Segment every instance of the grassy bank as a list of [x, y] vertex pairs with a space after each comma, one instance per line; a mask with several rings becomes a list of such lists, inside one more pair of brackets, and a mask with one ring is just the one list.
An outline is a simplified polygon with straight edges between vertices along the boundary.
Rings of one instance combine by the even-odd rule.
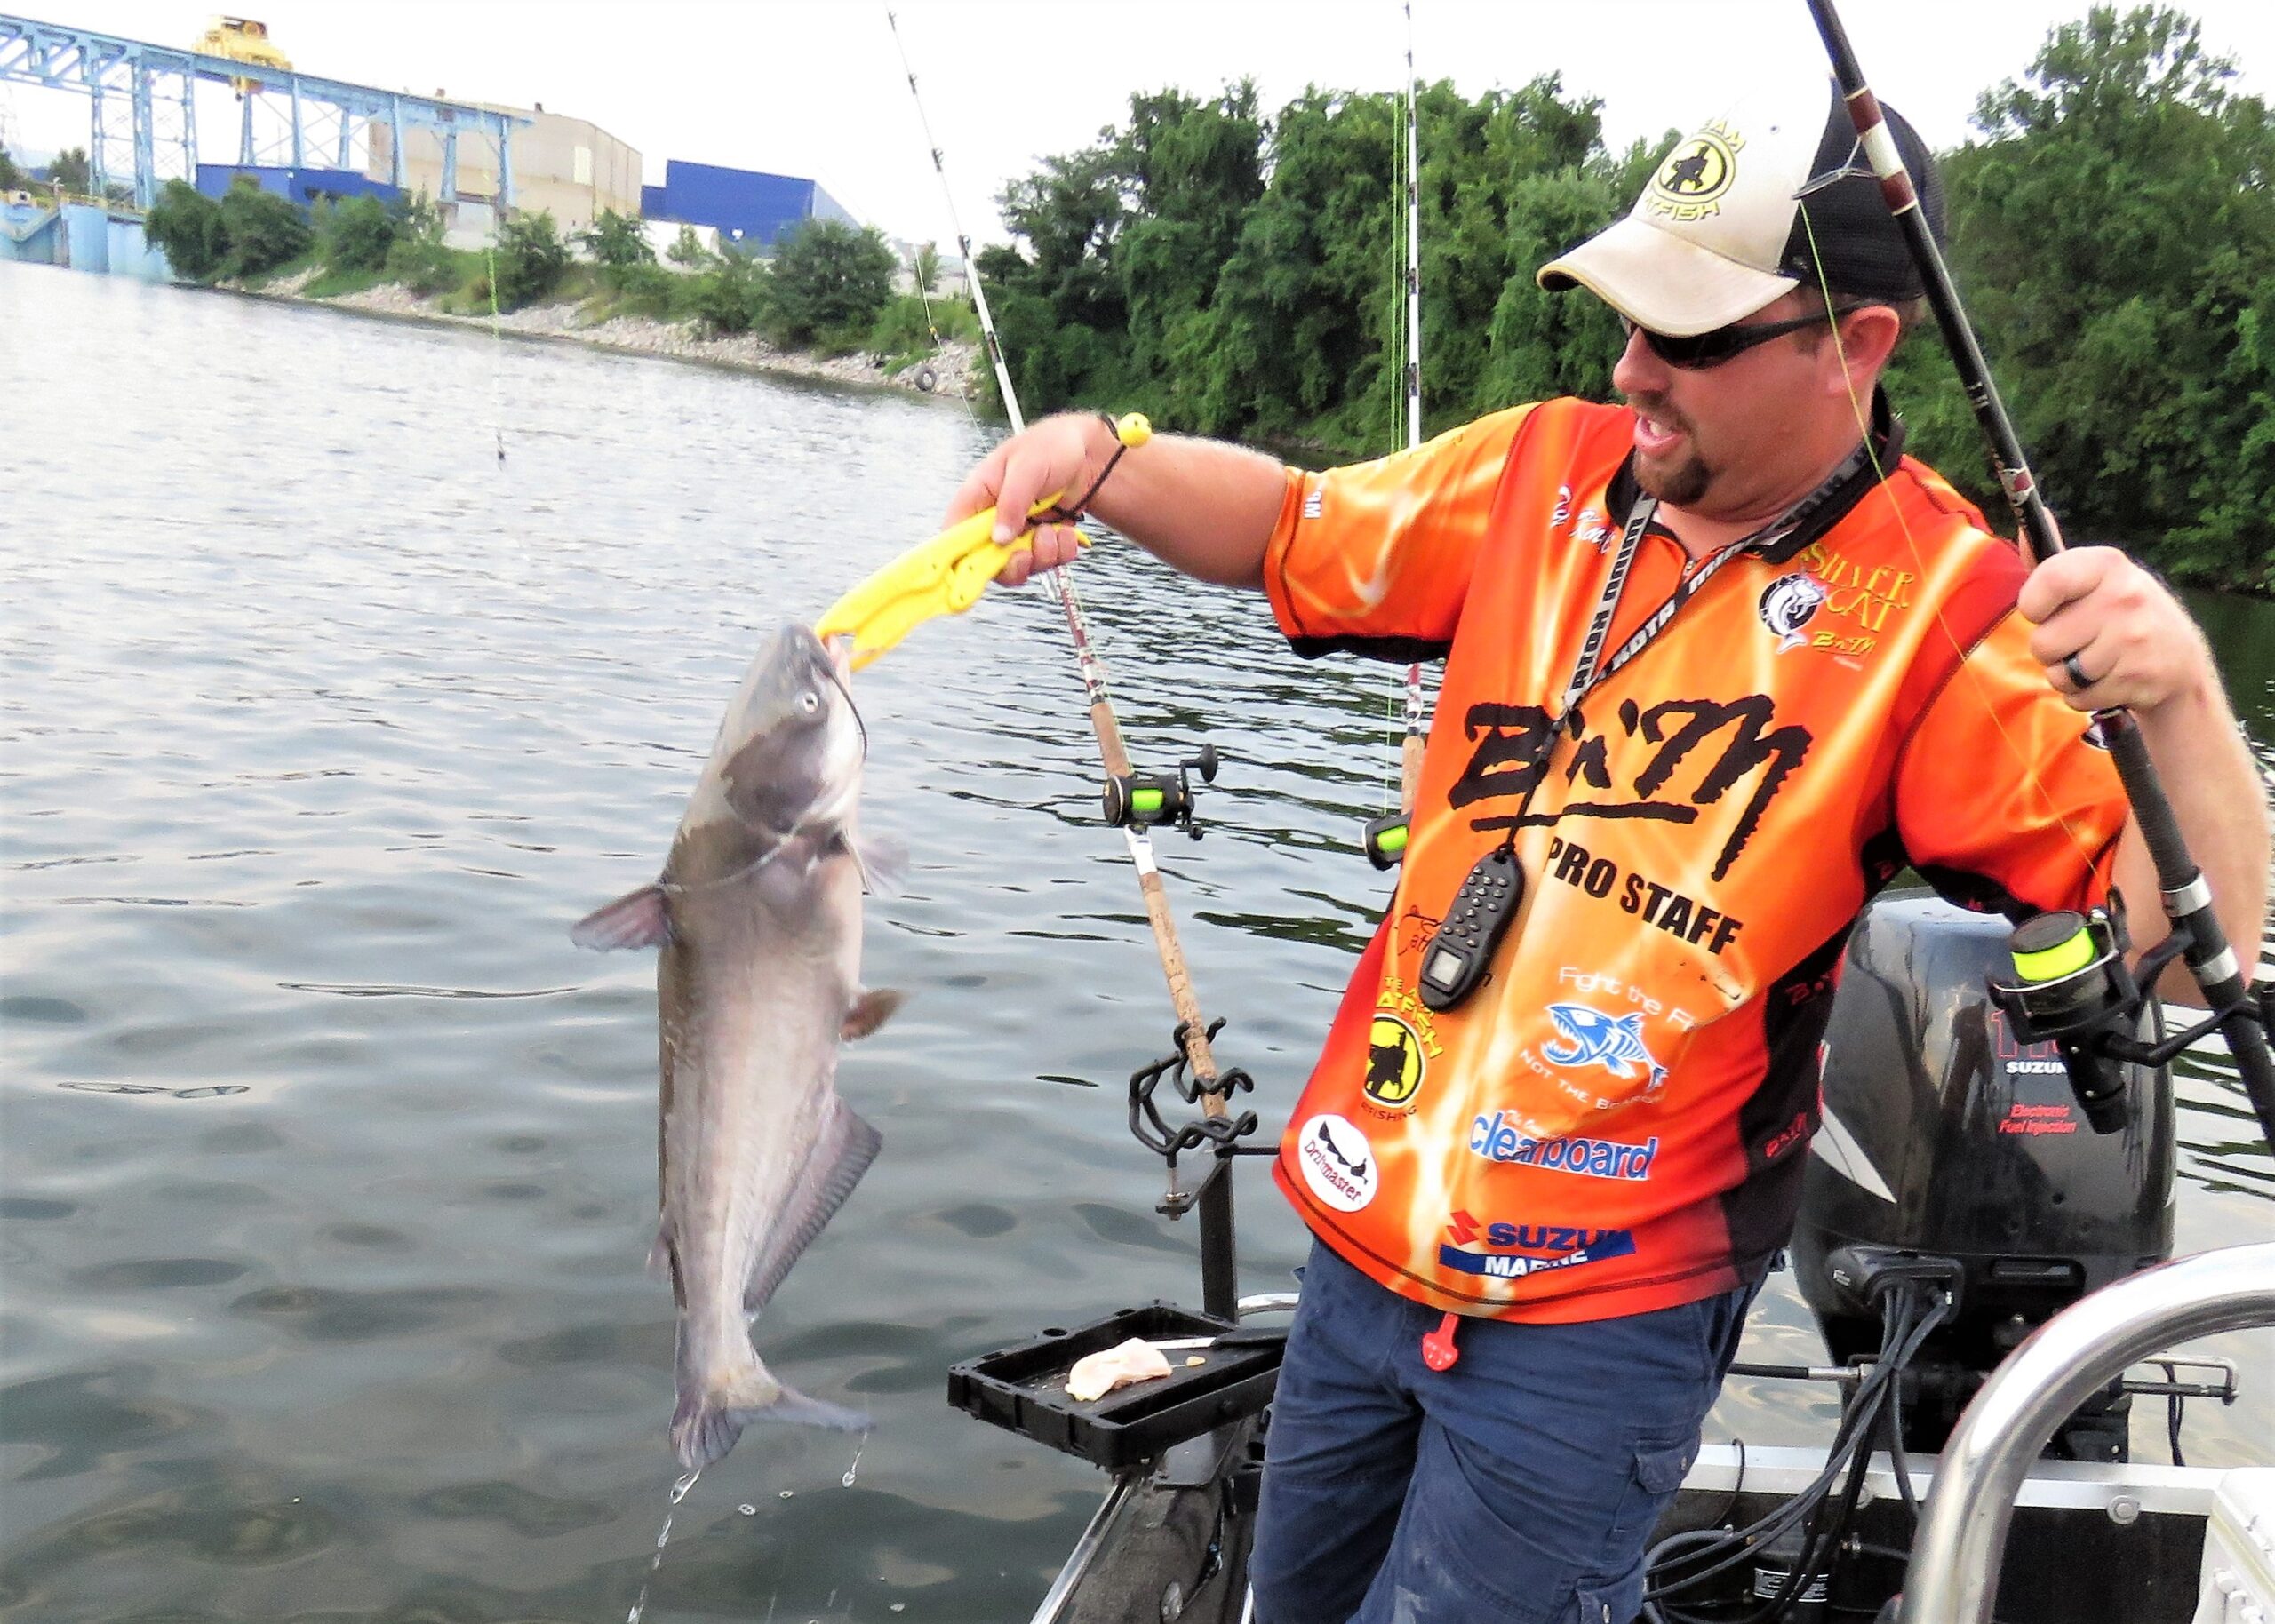
[[422, 198], [388, 204], [366, 196], [321, 204], [306, 219], [288, 203], [242, 180], [217, 201], [171, 181], [147, 228], [186, 281], [430, 319], [495, 321], [502, 327], [631, 348], [866, 381], [908, 379], [920, 387], [966, 393], [978, 323], [967, 301], [892, 291], [898, 262], [877, 232], [814, 220], [780, 242], [771, 260], [705, 250], [688, 228], [659, 262], [637, 219], [604, 211], [592, 227], [564, 239], [546, 212], [508, 217], [491, 245], [473, 251], [445, 243], [440, 214]]

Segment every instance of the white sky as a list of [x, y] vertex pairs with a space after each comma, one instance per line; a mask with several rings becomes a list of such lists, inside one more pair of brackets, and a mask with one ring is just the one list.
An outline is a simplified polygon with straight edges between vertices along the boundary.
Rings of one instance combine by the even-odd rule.
[[[376, 86], [546, 108], [591, 119], [639, 150], [652, 184], [668, 156], [813, 177], [861, 219], [913, 240], [952, 235], [881, 4], [819, 0], [735, 4], [612, 0], [234, 0], [268, 23], [273, 39], [304, 71]], [[1081, 4], [1074, 0], [900, 0], [900, 25], [966, 225], [978, 238], [1001, 237], [992, 196], [1041, 155], [1074, 149], [1125, 115], [1130, 93], [1173, 86], [1200, 94], [1248, 75], [1271, 110], [1310, 84], [1342, 89], [1387, 89], [1401, 77], [1406, 25], [1394, 0], [1152, 0], [1147, 4]], [[1467, 94], [1559, 70], [1567, 89], [1602, 98], [1612, 145], [1697, 123], [1765, 76], [1826, 71], [1802, 0], [1415, 0], [1416, 66], [1425, 79], [1449, 77]], [[1939, 148], [1962, 141], [1976, 94], [2024, 68], [2050, 27], [2084, 16], [2088, 0], [1848, 0], [1843, 15], [1869, 80]], [[21, 0], [40, 20], [186, 46], [205, 28], [214, 0]], [[2267, 0], [2193, 0], [2209, 48], [2239, 61], [2242, 87], [2265, 98], [2275, 91], [2275, 4]], [[84, 97], [4, 83], [0, 122], [12, 147], [46, 150], [86, 141]], [[200, 112], [204, 161], [234, 161], [237, 136], [220, 91]]]

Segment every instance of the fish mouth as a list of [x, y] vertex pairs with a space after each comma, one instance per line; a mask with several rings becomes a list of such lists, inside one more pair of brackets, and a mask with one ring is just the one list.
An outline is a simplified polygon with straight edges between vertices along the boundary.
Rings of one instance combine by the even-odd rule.
[[865, 720], [849, 687], [855, 641], [851, 635], [840, 633], [823, 639], [802, 624], [786, 622], [783, 631], [806, 643], [808, 657], [818, 669], [819, 674], [839, 692], [854, 720], [859, 737], [861, 759], [865, 763], [869, 751]]
[[[868, 753], [868, 742], [865, 723], [858, 707], [850, 693], [846, 678], [847, 667], [833, 656], [827, 673], [828, 679], [842, 697], [856, 724], [860, 744], [861, 759], [865, 763]], [[833, 640], [842, 641], [847, 649], [850, 649], [850, 639]]]

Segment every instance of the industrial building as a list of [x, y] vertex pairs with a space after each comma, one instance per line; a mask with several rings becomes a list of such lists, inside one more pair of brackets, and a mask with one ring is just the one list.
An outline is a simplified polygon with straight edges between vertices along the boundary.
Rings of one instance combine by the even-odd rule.
[[[647, 221], [708, 228], [719, 248], [769, 254], [780, 237], [810, 219], [834, 219], [858, 227], [855, 218], [814, 180], [673, 159], [667, 162], [665, 185], [641, 188], [640, 212]], [[516, 147], [516, 183], [521, 179]]]
[[[529, 110], [475, 104], [519, 120], [511, 135], [510, 159], [513, 210], [519, 214], [549, 211], [562, 236], [588, 228], [603, 209], [635, 218], [642, 211], [642, 159], [639, 152], [588, 121], [545, 112], [541, 105]], [[457, 208], [445, 210], [445, 226], [454, 238], [487, 240], [494, 223], [499, 179], [493, 158], [477, 144], [460, 143], [454, 175]], [[406, 130], [399, 182], [404, 191], [444, 198], [444, 144], [436, 129]], [[373, 180], [397, 180], [391, 131], [375, 121], [371, 129], [367, 176]]]
[[323, 200], [336, 201], [352, 196], [371, 195], [390, 203], [402, 195], [400, 188], [350, 170], [199, 163], [196, 167], [195, 188], [203, 195], [219, 200], [240, 177], [246, 179], [305, 210]]

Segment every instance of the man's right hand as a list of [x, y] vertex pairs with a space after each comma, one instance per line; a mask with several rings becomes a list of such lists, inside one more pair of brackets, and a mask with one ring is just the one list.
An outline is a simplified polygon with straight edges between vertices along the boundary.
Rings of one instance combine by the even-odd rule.
[[[992, 538], [1006, 545], [1028, 530], [1024, 516], [1037, 504], [1055, 495], [1070, 502], [1091, 489], [1119, 444], [1105, 423], [1094, 414], [1066, 413], [1046, 418], [1000, 443], [964, 481], [946, 512], [943, 529], [993, 505], [1000, 513]], [[1082, 543], [1073, 524], [1048, 523], [1032, 526], [1033, 546], [1015, 551], [995, 579], [1007, 587], [1023, 585], [1036, 572], [1058, 567], [1078, 556]]]
[[[994, 538], [1006, 544], [1028, 530], [1025, 515], [1046, 498], [1072, 504], [1094, 490], [1089, 514], [1186, 575], [1221, 585], [1260, 588], [1265, 552], [1288, 493], [1288, 474], [1275, 459], [1233, 445], [1158, 433], [1126, 452], [1102, 485], [1098, 484], [1120, 445], [1113, 427], [1098, 414], [1066, 413], [1043, 419], [998, 445], [962, 484], [946, 513], [951, 525], [994, 505], [1000, 514]], [[1072, 524], [1034, 526], [1032, 548], [1018, 548], [995, 578], [1014, 586], [1076, 558], [1082, 544]]]

